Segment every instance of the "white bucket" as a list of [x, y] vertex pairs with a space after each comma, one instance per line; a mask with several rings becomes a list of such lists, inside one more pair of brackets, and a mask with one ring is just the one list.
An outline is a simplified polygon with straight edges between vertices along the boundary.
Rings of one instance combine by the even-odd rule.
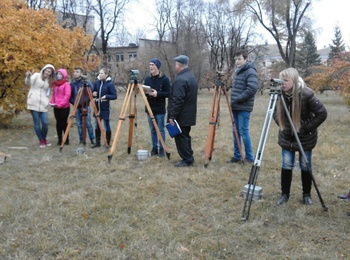
[[147, 150], [137, 150], [136, 157], [137, 155], [138, 160], [143, 161], [141, 160], [145, 160], [149, 158], [149, 151]]
[[[253, 197], [252, 199], [255, 201], [256, 200], [260, 200], [262, 197], [262, 187], [258, 186], [255, 186]], [[244, 198], [246, 198], [249, 187], [249, 184], [248, 184], [244, 186], [243, 192]], [[249, 198], [250, 200], [251, 194], [252, 196], [254, 186], [252, 185], [250, 185]]]

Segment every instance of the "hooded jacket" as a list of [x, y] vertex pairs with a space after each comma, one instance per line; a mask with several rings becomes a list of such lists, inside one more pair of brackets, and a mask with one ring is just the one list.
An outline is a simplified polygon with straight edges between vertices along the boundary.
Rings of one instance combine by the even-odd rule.
[[236, 70], [234, 82], [232, 87], [231, 96], [231, 107], [233, 111], [245, 111], [252, 112], [253, 110], [255, 95], [257, 91], [259, 86], [256, 68], [253, 62], [248, 61], [241, 67]]
[[25, 85], [30, 86], [30, 87], [27, 98], [27, 109], [39, 112], [48, 112], [49, 98], [50, 84], [49, 79], [47, 79], [43, 80], [42, 77], [44, 70], [48, 68], [52, 68], [54, 74], [55, 70], [54, 65], [48, 64], [42, 68], [40, 72], [34, 73], [30, 78], [26, 77], [25, 80]]
[[[99, 76], [93, 86], [93, 92], [97, 92], [97, 95], [95, 101], [96, 106], [99, 112], [100, 119], [104, 119], [109, 120], [110, 118], [110, 100], [114, 100], [117, 99], [117, 94], [115, 86], [111, 78], [109, 76], [106, 80], [101, 80], [100, 81]], [[99, 98], [102, 97], [106, 95], [106, 99], [102, 100]]]
[[56, 108], [68, 108], [70, 105], [69, 101], [71, 94], [71, 87], [68, 81], [68, 74], [66, 70], [64, 69], [60, 69], [55, 73], [59, 72], [63, 74], [63, 79], [54, 81], [53, 93], [52, 95], [51, 102], [49, 103], [57, 105], [56, 106]]

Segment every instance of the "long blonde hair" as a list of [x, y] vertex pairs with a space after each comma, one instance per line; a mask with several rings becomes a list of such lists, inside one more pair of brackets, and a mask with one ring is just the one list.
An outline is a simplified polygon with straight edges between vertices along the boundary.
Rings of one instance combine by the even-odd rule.
[[[293, 84], [292, 95], [291, 93], [292, 101], [292, 114], [291, 116], [293, 124], [298, 133], [299, 132], [300, 126], [301, 111], [302, 101], [302, 89], [305, 85], [305, 83], [301, 77], [299, 75], [298, 71], [294, 68], [288, 68], [280, 72], [279, 77], [281, 79], [288, 79], [292, 80]], [[284, 112], [284, 109], [283, 104], [281, 98], [283, 98], [282, 95], [279, 99], [277, 109], [277, 113], [279, 124], [280, 129], [282, 130], [285, 128], [285, 124], [286, 116]], [[286, 113], [288, 112], [287, 110]]]

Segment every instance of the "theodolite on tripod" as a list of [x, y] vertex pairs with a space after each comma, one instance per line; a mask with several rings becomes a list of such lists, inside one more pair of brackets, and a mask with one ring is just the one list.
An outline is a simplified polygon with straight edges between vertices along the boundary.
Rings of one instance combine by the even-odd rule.
[[[137, 124], [135, 123], [136, 113], [136, 96], [140, 93], [150, 118], [157, 133], [158, 138], [166, 154], [168, 159], [170, 159], [170, 153], [168, 152], [155, 119], [154, 115], [149, 104], [146, 96], [141, 84], [139, 83], [137, 77], [140, 71], [136, 70], [130, 70], [131, 75], [130, 80], [125, 97], [121, 110], [119, 118], [115, 135], [110, 150], [108, 157], [108, 162], [110, 163], [117, 146], [118, 139], [120, 135], [122, 125], [126, 118], [126, 114], [129, 110], [129, 127], [128, 138], [127, 151], [130, 155], [131, 149], [134, 126], [137, 127]], [[132, 107], [131, 103], [132, 95], [134, 92], [134, 102]]]
[[[69, 135], [69, 132], [74, 119], [76, 118], [78, 108], [82, 109], [81, 110], [82, 124], [82, 138], [83, 138], [82, 142], [85, 146], [86, 142], [87, 119], [89, 106], [91, 106], [93, 110], [95, 116], [100, 129], [103, 129], [101, 121], [99, 115], [98, 110], [95, 104], [91, 89], [84, 78], [82, 86], [80, 87], [75, 100], [72, 111], [68, 119], [68, 123], [60, 147], [60, 152], [61, 152], [66, 141]], [[103, 130], [102, 132], [102, 136], [105, 145], [107, 144], [106, 137]]]
[[275, 109], [276, 105], [278, 99], [281, 98], [284, 110], [290, 124], [292, 128], [293, 133], [298, 145], [300, 153], [308, 168], [311, 176], [312, 183], [313, 183], [321, 204], [322, 208], [327, 212], [328, 208], [325, 204], [319, 191], [312, 173], [310, 165], [305, 154], [304, 150], [302, 146], [296, 129], [294, 125], [286, 104], [284, 98], [281, 97], [281, 85], [284, 81], [280, 79], [271, 79], [270, 90], [270, 100], [268, 105], [267, 110], [257, 149], [248, 182], [248, 187], [246, 193], [241, 219], [243, 221], [249, 220], [249, 214], [253, 199], [259, 172], [268, 134]]
[[219, 124], [220, 108], [220, 100], [222, 94], [225, 96], [227, 105], [231, 120], [233, 129], [237, 142], [239, 151], [242, 156], [242, 162], [244, 161], [244, 157], [242, 152], [241, 147], [239, 136], [236, 127], [228, 96], [226, 87], [222, 79], [223, 74], [221, 71], [217, 71], [216, 83], [215, 83], [213, 95], [212, 99], [210, 115], [209, 120], [209, 124], [207, 142], [205, 150], [205, 162], [204, 166], [207, 167], [209, 162], [212, 158], [212, 154], [213, 152], [216, 129]]

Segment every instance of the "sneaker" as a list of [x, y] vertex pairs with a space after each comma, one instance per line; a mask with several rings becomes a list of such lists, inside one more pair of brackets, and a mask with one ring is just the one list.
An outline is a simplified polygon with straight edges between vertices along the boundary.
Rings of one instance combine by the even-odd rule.
[[45, 138], [44, 141], [46, 147], [50, 147], [51, 146], [51, 142], [50, 144]]
[[41, 140], [39, 144], [40, 149], [41, 148], [45, 148], [46, 147], [45, 142], [44, 140]]
[[252, 164], [254, 161], [255, 160], [248, 159], [247, 158], [244, 162], [248, 164]]
[[277, 200], [277, 205], [282, 205], [286, 203], [289, 199], [289, 196], [286, 194], [282, 194], [278, 201]]
[[350, 192], [347, 194], [338, 196], [338, 198], [346, 201], [350, 201]]
[[243, 161], [240, 159], [236, 159], [233, 157], [228, 161], [226, 162], [229, 163], [240, 163]]
[[303, 203], [306, 205], [312, 205], [313, 203], [312, 198], [311, 200], [311, 195], [309, 194], [304, 194], [303, 197]]

